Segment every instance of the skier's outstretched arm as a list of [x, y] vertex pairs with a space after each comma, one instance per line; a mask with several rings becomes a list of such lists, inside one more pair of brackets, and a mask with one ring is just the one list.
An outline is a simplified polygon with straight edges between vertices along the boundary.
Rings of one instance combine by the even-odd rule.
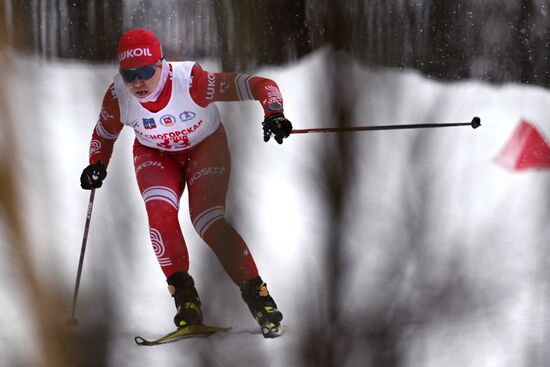
[[193, 80], [190, 91], [192, 99], [200, 106], [205, 107], [212, 102], [221, 101], [234, 101], [257, 100], [261, 104], [264, 111], [264, 122], [262, 123], [264, 132], [264, 141], [268, 142], [272, 134], [276, 140], [280, 145], [284, 138], [288, 137], [292, 130], [292, 124], [284, 115], [283, 99], [282, 94], [277, 84], [271, 79], [258, 76], [249, 75], [235, 72], [221, 73], [210, 73], [204, 70], [196, 63], [192, 73]]

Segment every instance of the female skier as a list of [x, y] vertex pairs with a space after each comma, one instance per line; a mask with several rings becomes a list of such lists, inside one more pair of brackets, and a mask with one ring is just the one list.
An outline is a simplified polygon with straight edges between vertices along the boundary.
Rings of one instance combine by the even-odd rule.
[[195, 61], [169, 62], [164, 59], [160, 43], [153, 33], [145, 29], [133, 29], [123, 34], [118, 45], [119, 71], [104, 96], [101, 111], [91, 139], [89, 154], [89, 164], [83, 171], [80, 179], [82, 188], [88, 190], [100, 188], [105, 177], [115, 141], [124, 125], [134, 128], [136, 138], [133, 146], [134, 166], [137, 181], [147, 212], [151, 242], [159, 263], [167, 279], [168, 287], [177, 309], [174, 321], [178, 328], [202, 323], [201, 302], [189, 271], [188, 253], [178, 219], [179, 202], [186, 184], [189, 192], [189, 212], [194, 228], [213, 251], [234, 283], [240, 287], [242, 297], [260, 326], [264, 337], [275, 337], [281, 334], [280, 324], [282, 316], [259, 274], [254, 260], [246, 243], [225, 218], [225, 205], [230, 169], [230, 157], [226, 135], [217, 107], [213, 102], [222, 101], [257, 100], [261, 103], [265, 116], [263, 124], [264, 141], [268, 142], [271, 136], [280, 144], [292, 132], [292, 124], [283, 115], [283, 100], [277, 84], [270, 79], [238, 73], [211, 73], [204, 70]]

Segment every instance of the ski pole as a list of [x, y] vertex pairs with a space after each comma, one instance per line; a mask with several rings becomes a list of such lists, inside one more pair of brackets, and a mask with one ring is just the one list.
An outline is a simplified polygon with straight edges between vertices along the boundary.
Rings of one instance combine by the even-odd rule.
[[95, 194], [95, 189], [91, 189], [90, 196], [87, 211], [86, 222], [85, 224], [83, 238], [80, 256], [73, 297], [72, 308], [71, 316], [67, 320], [68, 325], [77, 325], [77, 320], [75, 316], [77, 299], [80, 283], [86, 246], [92, 211]]
[[479, 117], [474, 117], [471, 122], [442, 123], [411, 124], [393, 125], [377, 125], [369, 126], [347, 127], [323, 128], [296, 129], [292, 130], [291, 134], [319, 133], [342, 132], [368, 131], [385, 130], [413, 129], [426, 128], [454, 127], [455, 126], [470, 126], [475, 129], [481, 126], [480, 119]]

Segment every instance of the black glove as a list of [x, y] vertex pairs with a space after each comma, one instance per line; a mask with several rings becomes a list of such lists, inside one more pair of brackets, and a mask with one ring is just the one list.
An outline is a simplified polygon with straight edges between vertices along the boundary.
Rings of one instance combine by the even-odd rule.
[[262, 122], [264, 135], [264, 141], [266, 142], [270, 141], [271, 135], [274, 135], [274, 138], [277, 143], [282, 144], [284, 138], [286, 138], [291, 134], [292, 128], [292, 123], [281, 114], [273, 114], [266, 118], [264, 122]]
[[102, 162], [97, 162], [97, 163], [89, 165], [84, 169], [81, 175], [80, 179], [81, 183], [81, 187], [86, 190], [96, 189], [101, 187], [103, 180], [107, 177], [107, 172], [105, 167]]

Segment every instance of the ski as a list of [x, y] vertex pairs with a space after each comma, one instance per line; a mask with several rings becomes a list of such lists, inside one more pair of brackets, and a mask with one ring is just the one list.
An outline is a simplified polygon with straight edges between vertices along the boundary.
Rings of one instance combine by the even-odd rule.
[[134, 337], [136, 344], [142, 346], [151, 346], [169, 343], [184, 339], [196, 337], [205, 337], [213, 334], [219, 332], [224, 332], [229, 331], [232, 327], [222, 327], [199, 324], [200, 325], [190, 325], [176, 330], [161, 337], [157, 339], [149, 340], [139, 336]]

